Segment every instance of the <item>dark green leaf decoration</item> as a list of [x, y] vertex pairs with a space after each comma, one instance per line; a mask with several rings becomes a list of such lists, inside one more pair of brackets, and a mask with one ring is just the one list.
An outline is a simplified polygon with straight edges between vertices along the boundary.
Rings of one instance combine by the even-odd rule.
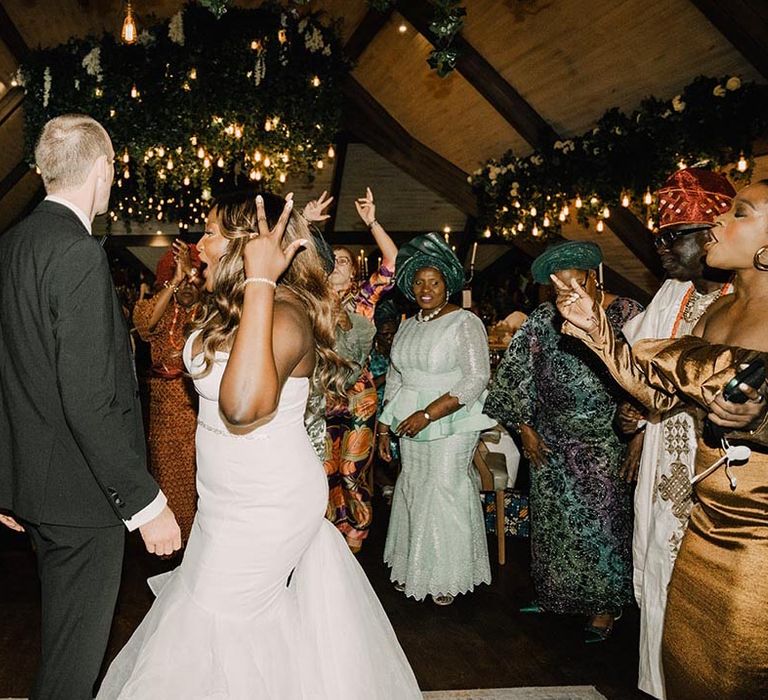
[[652, 194], [676, 168], [699, 164], [716, 169], [725, 169], [733, 179], [747, 181], [751, 174], [752, 143], [768, 134], [768, 86], [751, 83], [743, 84], [737, 76], [719, 78], [699, 77], [672, 99], [647, 98], [636, 111], [627, 114], [615, 108], [606, 112], [593, 129], [581, 135], [555, 142], [545, 149], [520, 158], [510, 151], [500, 158], [491, 160], [469, 177], [479, 203], [478, 227], [487, 235], [544, 240], [559, 233], [564, 222], [574, 218], [586, 227], [596, 217], [599, 225], [618, 207], [627, 206], [651, 228], [655, 225], [656, 206]]
[[212, 12], [217, 19], [222, 17], [227, 11], [229, 3], [229, 0], [196, 0], [198, 4]]
[[138, 43], [129, 47], [117, 42], [113, 36], [73, 40], [56, 48], [34, 51], [16, 77], [26, 90], [25, 112], [28, 158], [32, 163], [34, 142], [44, 123], [53, 116], [69, 112], [88, 113], [105, 125], [114, 142], [117, 172], [112, 201], [114, 220], [137, 221], [177, 220], [184, 227], [202, 221], [206, 200], [219, 190], [252, 183], [268, 188], [278, 187], [288, 174], [312, 174], [324, 161], [341, 125], [340, 83], [349, 70], [336, 29], [322, 25], [314, 13], [301, 17], [272, 3], [253, 10], [232, 7], [218, 20], [206, 9], [190, 2], [180, 14], [141, 33]]
[[459, 50], [453, 45], [455, 38], [462, 30], [466, 13], [466, 9], [460, 5], [460, 0], [436, 0], [434, 4], [435, 8], [435, 15], [429, 26], [430, 31], [434, 38], [434, 47], [428, 59], [429, 65], [437, 72], [440, 77], [444, 77], [454, 70], [460, 54]]

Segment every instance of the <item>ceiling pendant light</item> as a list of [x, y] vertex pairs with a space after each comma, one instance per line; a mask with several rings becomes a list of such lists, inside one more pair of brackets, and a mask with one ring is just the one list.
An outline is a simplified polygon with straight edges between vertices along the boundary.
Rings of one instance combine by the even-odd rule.
[[132, 12], [131, 2], [126, 2], [126, 13], [121, 32], [121, 38], [124, 43], [129, 45], [135, 43], [137, 40], [137, 27]]

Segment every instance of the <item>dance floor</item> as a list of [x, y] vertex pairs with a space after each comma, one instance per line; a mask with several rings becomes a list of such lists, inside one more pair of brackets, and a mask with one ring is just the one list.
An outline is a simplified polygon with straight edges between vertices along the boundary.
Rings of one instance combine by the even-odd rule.
[[[649, 697], [636, 689], [638, 628], [638, 610], [626, 610], [611, 640], [602, 644], [585, 645], [581, 637], [582, 619], [575, 617], [521, 614], [518, 609], [533, 597], [529, 573], [528, 540], [507, 539], [507, 564], [500, 568], [496, 565], [493, 538], [489, 538], [494, 580], [490, 586], [481, 586], [471, 595], [459, 597], [452, 606], [441, 608], [429, 602], [419, 603], [396, 592], [388, 582], [387, 570], [381, 561], [389, 507], [377, 501], [373, 531], [359, 558], [388, 613], [423, 690], [499, 689], [492, 693], [444, 693], [425, 696], [430, 700], [521, 700], [527, 698], [547, 700], [593, 699], [602, 695], [610, 700], [641, 700]], [[39, 603], [34, 559], [24, 539], [0, 527], [0, 620], [0, 697], [24, 697], [28, 691], [39, 651]], [[107, 658], [111, 660], [138, 624], [152, 600], [145, 578], [168, 568], [168, 564], [148, 557], [136, 536], [130, 536], [122, 585]]]

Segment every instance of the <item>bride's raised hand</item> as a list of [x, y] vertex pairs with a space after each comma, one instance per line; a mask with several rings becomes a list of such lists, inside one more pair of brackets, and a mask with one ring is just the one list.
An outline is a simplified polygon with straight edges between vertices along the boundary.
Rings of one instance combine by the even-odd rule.
[[283, 249], [282, 243], [285, 231], [294, 205], [292, 192], [286, 196], [286, 201], [282, 212], [275, 226], [270, 231], [265, 212], [263, 199], [260, 194], [256, 199], [258, 231], [250, 234], [243, 253], [245, 275], [249, 278], [262, 278], [276, 282], [289, 266], [293, 258], [301, 247], [307, 244], [307, 239], [297, 239]]
[[571, 280], [571, 286], [567, 285], [555, 275], [551, 273], [550, 277], [557, 292], [556, 305], [562, 317], [578, 328], [587, 332], [594, 330], [598, 324], [596, 306], [596, 302], [589, 296], [585, 290], [575, 279]]

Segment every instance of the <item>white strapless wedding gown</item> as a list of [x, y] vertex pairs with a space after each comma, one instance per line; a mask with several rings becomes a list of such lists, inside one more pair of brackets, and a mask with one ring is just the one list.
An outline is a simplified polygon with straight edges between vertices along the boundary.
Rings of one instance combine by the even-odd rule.
[[[223, 421], [218, 410], [218, 390], [228, 354], [219, 352], [212, 373], [194, 383], [201, 399], [196, 440], [199, 506], [182, 564], [172, 572], [149, 581], [158, 598], [130, 640], [111, 665], [96, 700], [361, 700], [403, 700], [422, 698], [413, 673], [384, 612], [365, 575], [336, 528], [324, 518], [328, 494], [327, 479], [303, 426], [310, 381], [304, 378], [288, 378], [275, 414], [250, 431], [234, 434]], [[200, 369], [201, 356], [191, 360], [191, 337], [184, 348], [184, 361], [191, 372]]]

